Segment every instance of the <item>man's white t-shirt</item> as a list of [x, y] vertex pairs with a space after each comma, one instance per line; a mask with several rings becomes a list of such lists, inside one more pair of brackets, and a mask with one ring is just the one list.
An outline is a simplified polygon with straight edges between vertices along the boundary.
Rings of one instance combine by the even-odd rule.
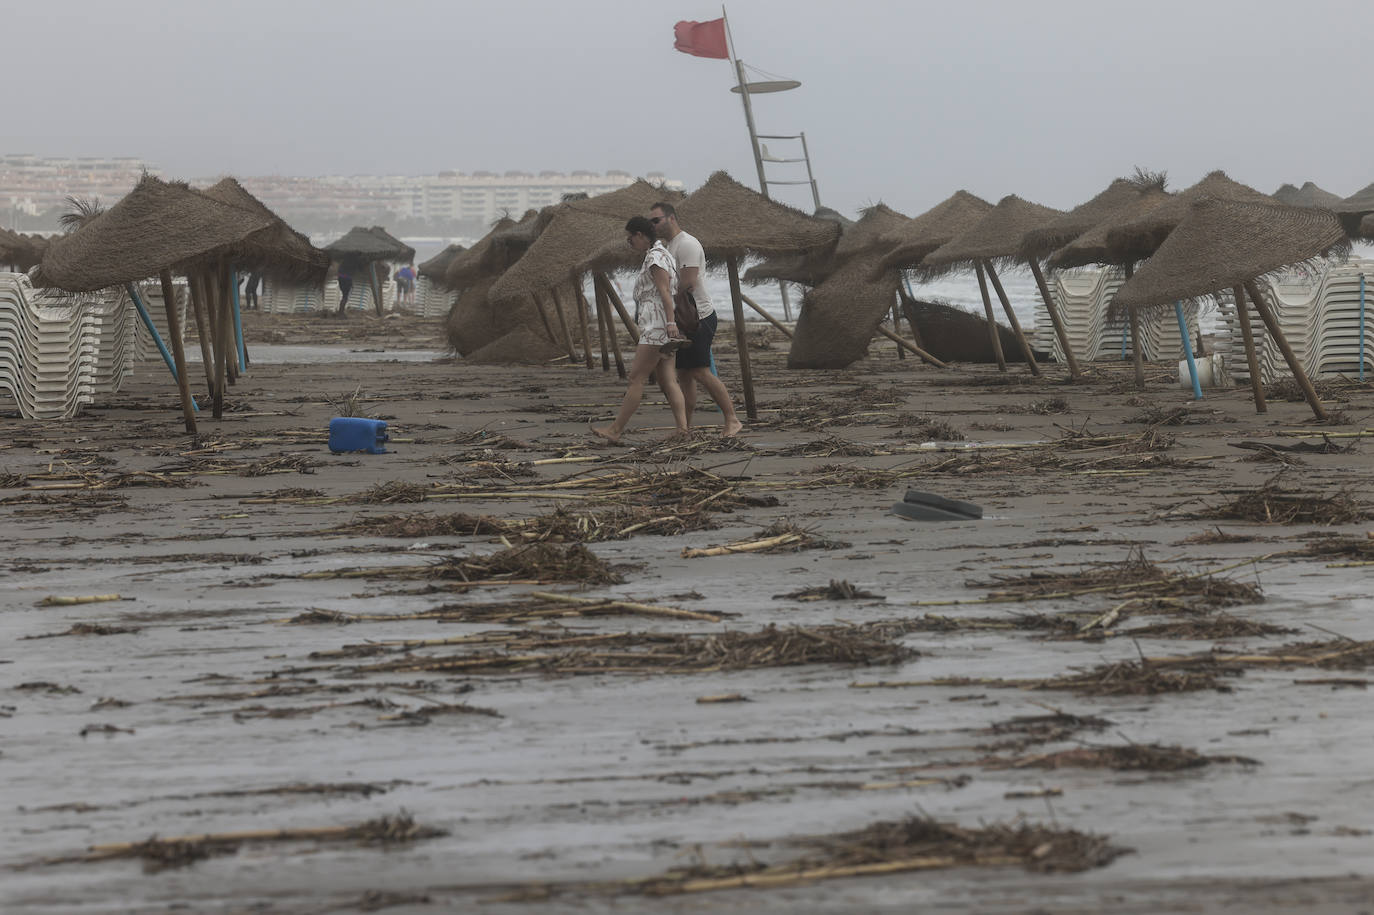
[[699, 317], [705, 318], [714, 313], [712, 301], [706, 287], [706, 261], [703, 247], [695, 237], [684, 231], [680, 231], [675, 237], [664, 243], [673, 257], [680, 273], [685, 268], [694, 267], [698, 268], [697, 284], [691, 291], [696, 303]]

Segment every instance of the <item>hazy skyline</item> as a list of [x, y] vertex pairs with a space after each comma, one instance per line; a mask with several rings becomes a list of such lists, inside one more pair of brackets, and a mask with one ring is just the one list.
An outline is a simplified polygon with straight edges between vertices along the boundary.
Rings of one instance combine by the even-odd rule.
[[[22, 78], [4, 133], [3, 151], [53, 155], [139, 156], [179, 178], [216, 175], [429, 174], [448, 169], [664, 172], [693, 188], [720, 167], [752, 187], [757, 179], [730, 64], [673, 51], [673, 22], [717, 18], [721, 7], [711, 3], [394, 2], [386, 6], [343, 0], [324, 6], [286, 0], [243, 0], [232, 5], [84, 0], [7, 8], [7, 71]], [[750, 65], [803, 82], [800, 90], [755, 98], [760, 133], [806, 133], [823, 203], [847, 213], [879, 200], [914, 216], [962, 187], [993, 202], [1010, 192], [1061, 209], [1081, 202], [1136, 166], [1168, 172], [1173, 189], [1185, 187], [1216, 167], [1264, 192], [1309, 179], [1345, 197], [1374, 180], [1368, 152], [1371, 130], [1361, 99], [1374, 7], [1353, 3], [1159, 2], [1147, 7], [1067, 0], [946, 4], [739, 0], [727, 6], [738, 53]], [[809, 196], [799, 189], [779, 196], [809, 208]]]

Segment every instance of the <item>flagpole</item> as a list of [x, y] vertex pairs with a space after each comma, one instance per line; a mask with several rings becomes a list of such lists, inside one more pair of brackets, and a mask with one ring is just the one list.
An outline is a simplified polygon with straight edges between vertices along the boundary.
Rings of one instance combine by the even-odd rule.
[[753, 154], [760, 184], [760, 190], [764, 197], [769, 197], [769, 193], [751, 105], [750, 96], [744, 76], [742, 60], [735, 56], [735, 47], [724, 4], [722, 6], [722, 17], [724, 21], [728, 46], [734, 64], [739, 92], [741, 96]]
[[[722, 4], [722, 17], [725, 27], [727, 42], [727, 49], [733, 59], [739, 93], [741, 97], [759, 181], [761, 195], [771, 200], [751, 105], [750, 96], [744, 74], [742, 61], [735, 53], [735, 47], [725, 6]], [[779, 279], [779, 288], [786, 320], [791, 320], [791, 308], [785, 281]]]

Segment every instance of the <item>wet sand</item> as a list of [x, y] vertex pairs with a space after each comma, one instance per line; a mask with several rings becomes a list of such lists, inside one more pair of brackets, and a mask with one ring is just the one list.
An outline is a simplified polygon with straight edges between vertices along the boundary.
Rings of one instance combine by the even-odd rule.
[[[784, 346], [754, 351], [760, 417], [733, 446], [703, 433], [685, 445], [657, 446], [670, 429], [661, 396], [649, 395], [622, 448], [590, 440], [587, 422], [609, 420], [624, 388], [614, 374], [574, 367], [474, 367], [455, 360], [354, 363], [350, 349], [436, 350], [437, 324], [368, 333], [269, 318], [249, 321], [258, 363], [236, 385], [223, 422], [202, 413], [198, 440], [184, 433], [164, 371], [144, 364], [118, 396], [69, 422], [41, 424], [9, 416], [0, 454], [0, 504], [7, 530], [0, 611], [0, 856], [3, 911], [358, 911], [939, 911], [962, 912], [1351, 911], [1370, 904], [1369, 731], [1364, 671], [1274, 665], [1223, 678], [1226, 688], [1146, 695], [1090, 695], [977, 681], [1050, 678], [1111, 663], [1218, 650], [1260, 653], [1298, 642], [1374, 638], [1367, 568], [1333, 556], [1293, 555], [1331, 535], [1364, 540], [1370, 520], [1332, 526], [1203, 520], [1191, 515], [1269, 482], [1282, 465], [1233, 444], [1335, 441], [1352, 452], [1290, 456], [1282, 487], [1368, 499], [1373, 472], [1360, 431], [1372, 425], [1370, 386], [1333, 387], [1346, 422], [1315, 427], [1304, 404], [1278, 401], [1256, 416], [1246, 391], [1211, 392], [1197, 405], [1161, 365], [1138, 395], [1120, 365], [1098, 365], [1081, 385], [978, 365], [936, 371], [875, 345], [871, 358], [843, 372], [787, 372]], [[606, 507], [621, 495], [582, 486], [589, 477], [699, 468], [756, 502], [708, 513], [713, 528], [588, 543], [624, 582], [462, 583], [385, 571], [495, 554], [519, 535], [387, 537], [331, 530], [376, 516], [466, 513], [508, 521]], [[1021, 820], [1102, 835], [1130, 853], [1078, 874], [1033, 873], [1019, 867], [963, 867], [646, 899], [607, 884], [692, 867], [795, 858], [789, 837], [834, 833], [919, 813], [967, 827]], [[998, 580], [1123, 564], [1136, 551], [1172, 575], [1226, 568], [1217, 577], [1259, 586], [1263, 599], [1224, 608], [1234, 618], [1299, 630], [1265, 637], [1072, 639], [1035, 629], [899, 627], [929, 614], [994, 622], [1037, 614], [1087, 622], [1123, 601], [1098, 594], [986, 604]], [[424, 662], [486, 645], [497, 655], [558, 653], [555, 643], [623, 633], [698, 634], [883, 622], [914, 655], [898, 663], [597, 672], [575, 658], [560, 668], [437, 668]], [[233, 852], [150, 873], [137, 859], [80, 860], [91, 846], [206, 833], [351, 825], [404, 812], [446, 836], [381, 845], [347, 841], [242, 842]], [[1074, 749], [1151, 744], [1240, 759], [1169, 771], [1036, 766], [1026, 760]], [[394, 440], [387, 455], [330, 454], [325, 428], [344, 409], [388, 420]], [[1008, 447], [1090, 435], [1116, 442], [1155, 431], [1171, 467], [1139, 453], [1048, 448], [1044, 462], [1007, 463]], [[983, 521], [920, 524], [887, 513], [910, 486], [983, 505]], [[833, 548], [683, 558], [683, 550], [752, 539], [782, 520]], [[563, 617], [535, 591], [724, 615], [722, 622], [620, 613]], [[1129, 605], [1109, 630], [1217, 614], [1161, 602]], [[1060, 713], [1110, 724], [1029, 736], [1008, 723]], [[778, 598], [834, 580], [877, 595], [853, 600]], [[275, 347], [315, 343], [319, 362], [276, 362]], [[350, 502], [380, 484], [424, 502]], [[113, 595], [120, 600], [45, 607], [45, 596]], [[728, 344], [717, 351], [726, 383], [741, 398]], [[505, 604], [526, 610], [464, 621], [463, 613]], [[1231, 541], [1184, 542], [1220, 529]], [[1180, 408], [1183, 424], [1150, 426]], [[747, 701], [698, 703], [731, 693]]]

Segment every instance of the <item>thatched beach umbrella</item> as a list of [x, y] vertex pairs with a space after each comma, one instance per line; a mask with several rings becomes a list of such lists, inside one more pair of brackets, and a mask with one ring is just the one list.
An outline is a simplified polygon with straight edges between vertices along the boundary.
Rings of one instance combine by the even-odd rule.
[[452, 288], [458, 289], [483, 276], [494, 278], [483, 265], [496, 235], [517, 224], [514, 219], [503, 217], [494, 223], [488, 233], [468, 248], [451, 259], [443, 275], [444, 284]]
[[456, 257], [466, 250], [465, 246], [453, 242], [433, 257], [423, 262], [417, 266], [417, 276], [426, 277], [438, 285], [446, 285], [445, 280], [446, 271]]
[[776, 202], [734, 180], [725, 172], [717, 171], [707, 182], [676, 205], [678, 220], [684, 229], [699, 239], [708, 257], [725, 261], [728, 272], [738, 353], [747, 415], [752, 421], [757, 419], [743, 314], [743, 296], [740, 288], [739, 261], [750, 254], [767, 256], [809, 253], [826, 249], [835, 244], [841, 230], [838, 225]]
[[[593, 367], [589, 323], [590, 309], [582, 292], [582, 275], [590, 269], [605, 270], [592, 264], [598, 253], [609, 247], [614, 268], [630, 264], [629, 249], [624, 243], [623, 227], [631, 217], [647, 213], [656, 202], [674, 202], [682, 195], [639, 178], [625, 187], [589, 198], [573, 199], [545, 210], [529, 229], [538, 233], [492, 287], [489, 296], [493, 307], [517, 307], [531, 301], [537, 306], [541, 322], [552, 334], [552, 325], [539, 297], [546, 293], [552, 296], [558, 324], [566, 326], [565, 305], [557, 291], [572, 284], [571, 317], [579, 329], [586, 367]], [[602, 321], [602, 314], [597, 311], [598, 333], [602, 341], [602, 368], [610, 368], [605, 343], [609, 331], [614, 342], [614, 323]], [[515, 234], [513, 229], [494, 239], [494, 245], [510, 244], [503, 240]], [[570, 359], [577, 359], [571, 343], [571, 334], [564, 333]], [[598, 306], [602, 304], [598, 286]]]
[[1040, 374], [1032, 350], [1021, 328], [992, 262], [1015, 263], [1022, 239], [1030, 232], [1063, 215], [1061, 211], [1027, 201], [1015, 195], [1008, 195], [971, 228], [925, 256], [917, 269], [927, 276], [936, 276], [958, 269], [971, 267], [977, 270], [990, 329], [995, 329], [990, 300], [982, 277], [984, 272], [993, 285], [1032, 374]]
[[1151, 256], [1187, 214], [1192, 203], [1205, 197], [1212, 197], [1226, 200], [1274, 205], [1278, 203], [1274, 198], [1229, 178], [1224, 172], [1218, 170], [1210, 173], [1198, 182], [1134, 220], [1111, 228], [1107, 233], [1106, 243], [1113, 263], [1121, 264], [1138, 262]]
[[1132, 178], [1117, 178], [1103, 191], [1091, 199], [1023, 237], [1018, 253], [1029, 265], [1069, 364], [1072, 377], [1078, 375], [1076, 361], [1068, 342], [1066, 329], [1053, 300], [1039, 262], [1117, 214], [1136, 210], [1142, 199], [1164, 194], [1166, 178], [1163, 173], [1152, 173], [1138, 169]]
[[1338, 195], [1324, 190], [1311, 181], [1307, 181], [1299, 188], [1291, 184], [1284, 184], [1270, 196], [1284, 205], [1304, 207], [1319, 207], [1329, 209], [1342, 202], [1342, 198]]
[[[368, 227], [354, 227], [342, 237], [323, 248], [332, 259], [341, 263], [367, 267], [374, 298], [374, 304], [378, 317], [383, 314], [381, 286], [376, 269], [377, 261], [413, 261], [415, 250], [392, 236], [381, 226]], [[344, 306], [342, 302], [338, 313], [343, 314]]]
[[263, 271], [264, 275], [292, 282], [319, 286], [323, 283], [330, 264], [330, 255], [310, 242], [307, 236], [295, 230], [232, 177], [227, 177], [200, 192], [221, 202], [236, 206], [269, 219], [270, 225], [244, 242], [237, 267]]
[[888, 252], [880, 263], [879, 269], [906, 269], [916, 267], [927, 255], [972, 228], [993, 208], [992, 204], [964, 190], [960, 190], [931, 209], [913, 218], [893, 232], [881, 238], [879, 243], [888, 248]]
[[[833, 248], [806, 255], [783, 255], [764, 258], [749, 267], [744, 274], [744, 281], [753, 284], [773, 280], [811, 286], [819, 285], [834, 268]], [[842, 233], [856, 222], [832, 208], [822, 206], [817, 208], [814, 214], [816, 218], [831, 221], [840, 225]]]
[[866, 209], [861, 219], [845, 229], [826, 261], [826, 276], [806, 294], [788, 357], [788, 368], [842, 368], [863, 357], [875, 332], [880, 332], [899, 343], [899, 354], [908, 349], [935, 365], [945, 364], [921, 349], [919, 341], [915, 346], [881, 326], [887, 312], [894, 310], [901, 282], [900, 272], [894, 268], [880, 269], [879, 264], [887, 252], [882, 239], [898, 231], [912, 220], [881, 203]]
[[1349, 236], [1354, 239], [1374, 240], [1374, 233], [1370, 232], [1370, 227], [1365, 217], [1374, 212], [1374, 182], [1359, 191], [1331, 206], [1338, 215]]
[[[227, 261], [252, 247], [247, 241], [271, 225], [266, 217], [201, 194], [180, 183], [170, 183], [145, 175], [127, 196], [68, 235], [53, 242], [46, 251], [40, 269], [43, 283], [78, 292], [131, 284], [155, 274], [161, 279], [176, 373], [188, 431], [195, 431], [194, 408], [191, 400], [172, 282], [172, 271], [197, 277], [214, 271], [220, 281], [214, 284], [221, 297], [227, 297]], [[222, 417], [224, 362], [220, 366], [213, 388], [216, 418]]]
[[[1249, 294], [1272, 339], [1277, 344], [1318, 419], [1326, 416], [1307, 375], [1291, 350], [1274, 315], [1262, 299], [1255, 283], [1258, 277], [1294, 264], [1349, 251], [1349, 243], [1336, 216], [1327, 210], [1204, 198], [1191, 202], [1185, 215], [1154, 254], [1117, 293], [1116, 301], [1124, 307], [1140, 308], [1165, 305], [1184, 299], [1215, 295], [1228, 288], [1235, 290], [1238, 314], [1244, 313], [1244, 288]], [[1257, 407], [1262, 407], [1258, 364], [1246, 319], [1241, 320], [1251, 375], [1257, 398]]]

